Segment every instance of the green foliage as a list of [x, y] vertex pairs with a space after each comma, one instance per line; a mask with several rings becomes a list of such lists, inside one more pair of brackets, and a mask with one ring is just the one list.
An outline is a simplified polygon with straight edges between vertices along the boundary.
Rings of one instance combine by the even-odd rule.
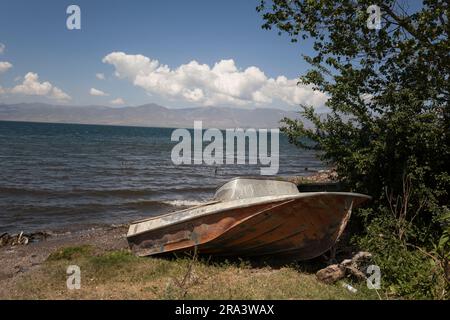
[[447, 280], [447, 285], [450, 285], [450, 210], [447, 208], [445, 208], [446, 211], [439, 220], [442, 225], [444, 230], [437, 244], [435, 244], [431, 253], [438, 257], [438, 262], [443, 270], [444, 275]]
[[450, 299], [449, 283], [445, 279], [444, 270], [439, 263], [440, 260], [435, 258], [424, 250], [420, 248], [413, 250], [404, 242], [397, 237], [397, 220], [392, 217], [389, 212], [385, 212], [384, 215], [380, 214], [377, 218], [373, 219], [369, 225], [365, 234], [357, 238], [358, 245], [374, 253], [374, 263], [378, 265], [382, 271], [382, 289], [390, 296], [401, 296], [406, 298], [423, 299], [431, 298], [438, 299]]
[[127, 250], [119, 250], [115, 251], [112, 251], [102, 255], [98, 256], [94, 256], [90, 258], [92, 264], [97, 267], [105, 268], [109, 268], [118, 266], [132, 262], [137, 260], [138, 258], [129, 251]]
[[68, 247], [62, 248], [50, 254], [47, 260], [50, 261], [69, 260], [73, 260], [77, 258], [83, 257], [90, 254], [92, 251], [92, 247], [88, 245], [81, 245], [83, 246], [78, 246]]
[[[322, 159], [334, 165], [341, 181], [354, 191], [370, 194], [373, 198], [370, 210], [355, 212], [362, 225], [360, 244], [372, 250], [385, 271], [387, 286], [399, 294], [415, 297], [443, 297], [433, 293], [436, 286], [430, 279], [439, 274], [444, 283], [443, 274], [430, 271], [429, 263], [448, 267], [449, 245], [449, 233], [444, 222], [448, 209], [450, 178], [448, 168], [450, 161], [449, 71], [450, 67], [448, 31], [449, 2], [440, 0], [426, 0], [416, 12], [409, 12], [394, 0], [332, 1], [282, 0], [262, 1], [258, 9], [265, 20], [263, 28], [269, 29], [275, 27], [289, 35], [294, 43], [311, 37], [316, 55], [304, 57], [312, 67], [299, 81], [323, 92], [329, 97], [326, 106], [329, 112], [325, 116], [317, 113], [312, 106], [302, 105], [301, 114], [314, 124], [312, 128], [306, 128], [301, 120], [284, 119], [282, 130], [299, 147], [320, 149]], [[382, 29], [373, 31], [367, 27], [367, 7], [377, 4], [382, 11]], [[387, 222], [393, 233], [387, 237], [376, 237], [376, 231], [382, 226], [387, 228]], [[306, 137], [313, 141], [313, 145], [304, 143]]]
[[125, 270], [131, 270], [138, 261], [140, 259], [134, 255], [128, 250], [116, 250], [118, 251], [113, 251], [100, 255], [96, 255], [90, 256], [87, 260], [91, 269], [91, 273], [95, 275], [100, 279], [107, 281], [112, 278], [115, 278], [121, 272]]

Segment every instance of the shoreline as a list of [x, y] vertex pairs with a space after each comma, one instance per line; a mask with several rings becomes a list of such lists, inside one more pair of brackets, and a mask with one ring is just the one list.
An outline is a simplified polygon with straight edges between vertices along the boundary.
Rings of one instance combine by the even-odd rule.
[[[2, 262], [2, 270], [0, 270], [0, 299], [20, 295], [17, 288], [17, 284], [25, 277], [40, 269], [41, 266], [45, 264], [51, 254], [63, 248], [90, 245], [94, 250], [96, 255], [99, 255], [116, 250], [129, 250], [126, 235], [129, 223], [124, 224], [97, 226], [73, 231], [66, 229], [44, 231], [51, 234], [45, 238], [23, 245], [13, 245], [7, 244], [0, 247], [0, 259]], [[317, 173], [307, 177], [301, 177], [301, 183], [308, 182], [317, 182], [330, 181], [330, 175], [332, 171], [328, 170], [325, 172]], [[300, 183], [299, 179], [295, 177], [290, 177], [289, 181]]]
[[[133, 221], [142, 219], [147, 217], [148, 215], [144, 216], [146, 217], [134, 218], [111, 223], [97, 222], [82, 222], [75, 225], [62, 225], [58, 227], [50, 228], [41, 228], [37, 227], [27, 230], [23, 230], [19, 229], [15, 230], [8, 230], [0, 232], [0, 240], [3, 235], [16, 236], [22, 232], [29, 235], [38, 234], [45, 234], [51, 237], [57, 236], [65, 234], [84, 232], [84, 231], [98, 229], [113, 228], [128, 225]], [[294, 183], [298, 186], [307, 186], [312, 184], [325, 185], [330, 183], [335, 184], [337, 183], [337, 175], [333, 169], [323, 169], [325, 170], [313, 171], [304, 171], [310, 175], [280, 176], [273, 176], [274, 179], [280, 179]], [[165, 214], [186, 209], [192, 206], [200, 205], [201, 203], [211, 201], [208, 199], [202, 201], [185, 199], [183, 200], [175, 199], [173, 200], [161, 200], [160, 203], [171, 203], [173, 209], [161, 214]], [[2, 244], [0, 241], [0, 248], [2, 248]], [[334, 190], [325, 190], [328, 191], [336, 191], [332, 188]], [[300, 192], [305, 192], [304, 190], [300, 190]]]

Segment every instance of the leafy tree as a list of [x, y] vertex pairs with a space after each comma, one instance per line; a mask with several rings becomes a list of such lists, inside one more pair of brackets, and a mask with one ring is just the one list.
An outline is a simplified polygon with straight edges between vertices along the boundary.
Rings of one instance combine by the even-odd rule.
[[[413, 10], [394, 0], [276, 0], [270, 1], [262, 0], [257, 9], [264, 17], [263, 29], [277, 28], [280, 34], [286, 32], [294, 43], [312, 39], [315, 55], [303, 57], [312, 67], [299, 81], [325, 93], [329, 98], [325, 105], [330, 111], [325, 115], [317, 114], [312, 106], [302, 105], [301, 114], [313, 123], [313, 128], [306, 128], [300, 120], [284, 118], [282, 130], [292, 142], [303, 148], [312, 148], [305, 141], [305, 136], [314, 141], [314, 148], [321, 150], [321, 157], [335, 166], [339, 177], [351, 190], [371, 194], [374, 199], [370, 208], [358, 212], [367, 236], [362, 236], [360, 243], [380, 253], [379, 257], [392, 260], [392, 252], [382, 253], [387, 241], [397, 241], [402, 250], [421, 250], [435, 258], [442, 270], [448, 269], [449, 245], [447, 225], [441, 221], [448, 216], [448, 206], [450, 150], [449, 79], [450, 60], [448, 35], [450, 30], [448, 19], [450, 4], [448, 0], [426, 0]], [[373, 4], [381, 10], [381, 29], [373, 29], [371, 23]], [[374, 240], [381, 227], [391, 234], [388, 238]], [[409, 294], [418, 290], [416, 285], [406, 290], [404, 283], [398, 284], [404, 290], [399, 292]], [[420, 296], [441, 296], [434, 294], [430, 284]], [[386, 269], [393, 264], [386, 263]]]

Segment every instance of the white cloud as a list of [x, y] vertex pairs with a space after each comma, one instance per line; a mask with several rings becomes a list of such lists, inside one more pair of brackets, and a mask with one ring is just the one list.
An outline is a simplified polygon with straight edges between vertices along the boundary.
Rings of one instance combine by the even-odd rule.
[[0, 86], [0, 95], [4, 94], [6, 92], [5, 89], [2, 88], [2, 86]]
[[57, 100], [64, 101], [72, 98], [67, 94], [57, 87], [52, 85], [49, 81], [39, 82], [39, 78], [38, 74], [32, 72], [28, 72], [25, 76], [23, 81], [21, 84], [17, 85], [10, 90], [11, 93], [18, 94], [30, 95], [45, 96]]
[[0, 73], [1, 73], [5, 72], [11, 68], [12, 68], [13, 65], [11, 63], [4, 61], [0, 61]]
[[0, 54], [3, 54], [6, 48], [6, 46], [2, 43], [0, 43]]
[[107, 96], [108, 94], [100, 90], [93, 88], [91, 88], [90, 91], [90, 95], [95, 96]]
[[119, 98], [112, 100], [109, 102], [113, 105], [124, 105], [125, 103], [125, 102], [122, 98]]
[[53, 87], [50, 97], [57, 100], [63, 101], [70, 100], [71, 98], [70, 96], [57, 87]]
[[193, 61], [173, 69], [143, 55], [130, 55], [123, 52], [112, 52], [103, 58], [103, 62], [113, 65], [115, 69], [115, 75], [120, 78], [129, 80], [135, 85], [144, 89], [149, 93], [186, 101], [202, 105], [231, 105], [238, 106], [253, 105], [258, 106], [279, 103], [283, 105], [294, 106], [302, 103], [317, 106], [322, 106], [327, 98], [325, 94], [313, 90], [310, 86], [298, 85], [296, 79], [288, 79], [284, 76], [273, 78], [267, 77], [261, 69], [252, 66], [240, 71], [236, 66], [234, 60], [222, 60], [211, 66]]
[[96, 78], [100, 80], [105, 80], [105, 75], [102, 73], [96, 73]]

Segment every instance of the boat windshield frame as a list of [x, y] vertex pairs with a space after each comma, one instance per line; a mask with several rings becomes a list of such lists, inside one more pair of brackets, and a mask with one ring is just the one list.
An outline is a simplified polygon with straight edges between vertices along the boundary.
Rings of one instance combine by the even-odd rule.
[[226, 201], [259, 197], [279, 195], [295, 195], [299, 194], [297, 185], [289, 181], [271, 178], [255, 177], [237, 177], [228, 181], [216, 189], [213, 199], [215, 200]]

